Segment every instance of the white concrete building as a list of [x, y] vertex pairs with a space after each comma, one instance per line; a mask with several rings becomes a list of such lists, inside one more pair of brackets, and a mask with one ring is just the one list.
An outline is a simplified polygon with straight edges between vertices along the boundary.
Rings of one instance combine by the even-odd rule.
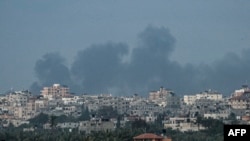
[[209, 90], [207, 91], [206, 91], [193, 95], [184, 95], [184, 99], [183, 99], [185, 104], [189, 105], [193, 105], [194, 104], [196, 100], [205, 99], [207, 99], [215, 101], [221, 101], [223, 100], [223, 96], [222, 94], [215, 91]]
[[179, 130], [183, 132], [188, 131], [197, 131], [205, 129], [203, 126], [197, 123], [196, 122], [196, 118], [182, 117], [174, 117], [172, 118], [167, 119], [169, 120], [165, 120], [163, 121], [164, 127], [165, 128], [172, 128], [174, 130]]

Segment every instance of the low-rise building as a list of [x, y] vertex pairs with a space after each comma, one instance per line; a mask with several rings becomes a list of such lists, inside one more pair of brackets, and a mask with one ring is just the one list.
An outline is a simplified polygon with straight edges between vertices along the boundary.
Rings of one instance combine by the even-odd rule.
[[164, 128], [170, 128], [174, 130], [179, 130], [183, 132], [188, 131], [198, 131], [206, 128], [204, 128], [204, 127], [196, 122], [197, 118], [181, 117], [173, 117], [163, 121]]
[[79, 126], [79, 122], [65, 122], [63, 123], [59, 123], [55, 126], [58, 128], [68, 128], [72, 129], [80, 127]]
[[230, 113], [228, 112], [222, 112], [220, 113], [205, 113], [203, 116], [203, 117], [209, 119], [207, 118], [218, 119], [227, 119], [229, 117]]
[[89, 121], [81, 121], [79, 125], [79, 131], [81, 132], [85, 132], [87, 134], [92, 133], [90, 132], [105, 131], [113, 131], [115, 129], [115, 125], [113, 121], [101, 119], [93, 119]]

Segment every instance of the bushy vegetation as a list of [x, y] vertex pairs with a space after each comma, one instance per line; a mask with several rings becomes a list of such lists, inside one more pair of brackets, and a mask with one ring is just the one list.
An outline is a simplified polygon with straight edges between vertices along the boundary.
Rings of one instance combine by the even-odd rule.
[[[199, 123], [206, 127], [208, 129], [195, 132], [181, 132], [177, 130], [167, 129], [163, 129], [163, 125], [156, 122], [149, 124], [142, 120], [138, 120], [131, 122], [129, 122], [126, 126], [122, 128], [118, 128], [114, 131], [109, 131], [93, 132], [89, 134], [85, 134], [80, 132], [76, 129], [71, 132], [67, 129], [57, 129], [53, 128], [49, 130], [45, 130], [41, 128], [36, 128], [35, 131], [24, 132], [22, 126], [16, 128], [12, 127], [6, 128], [0, 130], [0, 140], [3, 141], [132, 141], [134, 136], [147, 132], [158, 134], [164, 134], [171, 137], [173, 141], [199, 141], [203, 140], [210, 141], [223, 141], [223, 125], [222, 121], [213, 119], [199, 119]], [[43, 117], [40, 121], [36, 121], [39, 119], [32, 119], [31, 122], [43, 123], [45, 119], [50, 120], [50, 118], [45, 115], [39, 115], [42, 117], [36, 117], [39, 118]]]

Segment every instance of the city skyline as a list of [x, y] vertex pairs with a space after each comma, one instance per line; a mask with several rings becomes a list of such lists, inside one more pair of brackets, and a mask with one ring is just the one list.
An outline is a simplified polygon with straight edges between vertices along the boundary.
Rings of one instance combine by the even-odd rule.
[[8, 91], [12, 88], [17, 90], [24, 89], [38, 90], [44, 86], [59, 83], [68, 85], [77, 93], [82, 92], [97, 93], [104, 92], [126, 94], [138, 93], [145, 94], [151, 90], [157, 89], [162, 86], [172, 89], [179, 95], [190, 94], [208, 89], [214, 89], [224, 94], [229, 94], [250, 80], [248, 74], [250, 70], [249, 59], [250, 48], [249, 27], [250, 21], [248, 17], [250, 1], [239, 1], [227, 0], [202, 2], [198, 1], [147, 1], [119, 2], [111, 0], [103, 2], [76, 1], [72, 2], [66, 1], [44, 1], [36, 2], [24, 1], [0, 1], [0, 8], [0, 77], [0, 92]]

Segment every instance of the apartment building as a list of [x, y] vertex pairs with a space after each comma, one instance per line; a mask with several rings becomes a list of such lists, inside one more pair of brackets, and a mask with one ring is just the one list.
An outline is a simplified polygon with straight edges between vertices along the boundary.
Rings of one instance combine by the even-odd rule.
[[229, 105], [232, 107], [230, 108], [237, 109], [249, 109], [250, 107], [250, 99], [247, 97], [243, 95], [242, 96], [238, 96], [230, 98], [229, 101]]
[[175, 108], [180, 107], [180, 99], [173, 91], [169, 89], [165, 89], [164, 87], [160, 87], [160, 90], [156, 91], [151, 91], [149, 94], [148, 100], [153, 102], [159, 105], [160, 106], [170, 108]]
[[193, 105], [194, 104], [196, 100], [206, 99], [214, 101], [223, 101], [223, 95], [220, 93], [216, 91], [214, 91], [210, 89], [205, 91], [204, 91], [194, 95], [184, 95], [184, 96], [183, 100], [185, 104], [189, 105]]
[[41, 95], [45, 98], [49, 99], [53, 99], [65, 97], [69, 95], [70, 95], [70, 91], [69, 87], [65, 86], [61, 86], [60, 84], [54, 84], [50, 87], [44, 87], [41, 91]]
[[78, 96], [77, 96], [69, 95], [71, 96], [63, 97], [62, 100], [63, 104], [66, 105], [79, 105], [83, 104], [83, 99]]
[[230, 108], [237, 109], [250, 109], [250, 90], [247, 85], [242, 85], [242, 88], [234, 91], [228, 101], [230, 106], [232, 107]]
[[26, 119], [28, 119], [32, 118], [36, 115], [35, 106], [35, 102], [36, 98], [30, 98], [26, 105]]
[[152, 102], [149, 102], [141, 100], [142, 101], [137, 101], [131, 102], [130, 106], [127, 112], [127, 114], [131, 115], [132, 116], [141, 116], [154, 115], [159, 113], [163, 113], [164, 109], [164, 108]]
[[130, 100], [126, 98], [122, 97], [114, 97], [110, 95], [103, 95], [104, 94], [95, 96], [88, 95], [90, 96], [84, 95], [83, 97], [84, 105], [89, 109], [87, 110], [94, 112], [92, 111], [97, 111], [99, 108], [104, 107], [111, 107], [116, 110], [120, 114], [126, 113], [129, 108], [130, 104]]
[[248, 85], [241, 85], [243, 86], [239, 89], [237, 89], [232, 93], [232, 97], [235, 97], [245, 95], [249, 95], [250, 91], [250, 87], [249, 89]]
[[44, 99], [38, 99], [36, 100], [35, 101], [35, 111], [38, 112], [42, 112], [47, 109], [48, 105], [48, 100]]
[[31, 92], [27, 91], [16, 91], [12, 92], [7, 95], [7, 99], [10, 105], [13, 106], [26, 106], [26, 105], [28, 101], [31, 96]]
[[149, 100], [155, 100], [162, 99], [166, 98], [166, 96], [172, 93], [173, 93], [173, 91], [168, 89], [163, 88], [165, 87], [160, 87], [160, 90], [156, 91], [153, 91], [149, 92]]
[[4, 96], [6, 97], [2, 99], [0, 105], [0, 114], [4, 115], [6, 117], [11, 117], [11, 119], [21, 120], [25, 120], [33, 117], [35, 112], [34, 98], [32, 96], [31, 92], [28, 91], [28, 90], [25, 90], [21, 91], [17, 91], [11, 92], [8, 94]]
[[196, 99], [196, 95], [184, 95], [184, 96], [183, 100], [185, 104], [190, 105], [194, 104], [194, 103]]

